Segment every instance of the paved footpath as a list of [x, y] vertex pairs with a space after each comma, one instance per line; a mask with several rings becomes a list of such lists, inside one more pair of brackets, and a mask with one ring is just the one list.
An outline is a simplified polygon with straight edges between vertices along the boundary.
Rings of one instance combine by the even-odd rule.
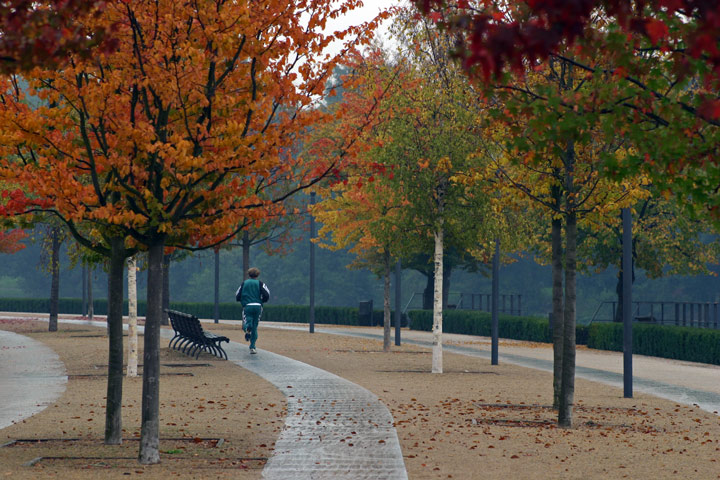
[[[407, 474], [392, 416], [376, 395], [362, 387], [328, 372], [298, 361], [260, 349], [258, 355], [250, 355], [247, 345], [231, 342], [225, 349], [229, 360], [269, 381], [286, 396], [288, 414], [272, 455], [262, 472], [264, 478], [276, 480], [295, 479], [361, 480], [368, 479], [407, 480]], [[0, 411], [0, 429], [12, 423], [2, 424], [4, 417], [14, 417], [21, 410], [26, 417], [38, 412], [27, 408], [25, 392], [30, 389], [50, 396], [44, 403], [50, 403], [61, 394], [64, 388], [54, 396], [40, 385], [34, 383], [18, 382], [17, 374], [6, 376], [0, 373], [0, 391], [17, 383], [13, 394], [19, 401]], [[28, 366], [17, 372], [20, 377], [36, 370], [43, 373], [46, 362], [38, 363], [33, 356], [27, 355], [19, 361]], [[105, 327], [105, 322], [61, 319], [60, 322]], [[18, 345], [41, 344], [19, 334]], [[162, 329], [162, 337], [172, 338], [172, 330]], [[0, 345], [12, 347], [2, 335]], [[58, 363], [57, 355], [45, 347]], [[0, 365], [0, 372], [5, 368], [4, 360]], [[32, 352], [41, 351], [34, 345]]]
[[41, 411], [56, 401], [66, 389], [67, 379], [64, 365], [54, 351], [43, 344], [29, 337], [11, 332], [0, 330], [0, 429], [21, 421]]

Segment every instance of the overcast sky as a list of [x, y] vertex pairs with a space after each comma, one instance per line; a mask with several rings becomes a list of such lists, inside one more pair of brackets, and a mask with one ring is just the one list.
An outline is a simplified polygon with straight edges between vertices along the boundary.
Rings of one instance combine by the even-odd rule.
[[[403, 3], [407, 3], [400, 0], [363, 0], [363, 6], [355, 9], [343, 17], [334, 20], [328, 23], [326, 30], [329, 32], [343, 29], [353, 25], [357, 25], [371, 20], [383, 9]], [[378, 33], [384, 37], [386, 36], [390, 21], [386, 20], [379, 28]]]

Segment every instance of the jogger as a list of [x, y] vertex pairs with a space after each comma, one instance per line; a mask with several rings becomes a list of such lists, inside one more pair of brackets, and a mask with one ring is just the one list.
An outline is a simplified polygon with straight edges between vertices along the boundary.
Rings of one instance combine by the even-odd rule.
[[258, 336], [257, 331], [262, 311], [262, 305], [270, 299], [270, 291], [266, 284], [257, 279], [260, 274], [259, 269], [253, 267], [248, 270], [249, 278], [241, 284], [236, 293], [236, 301], [242, 302], [243, 310], [243, 328], [245, 332], [245, 339], [250, 341], [250, 354], [256, 354], [256, 343]]

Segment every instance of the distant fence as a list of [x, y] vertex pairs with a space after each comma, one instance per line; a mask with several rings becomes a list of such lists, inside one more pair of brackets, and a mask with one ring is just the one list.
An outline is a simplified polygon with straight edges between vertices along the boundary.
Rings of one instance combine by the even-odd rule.
[[[447, 310], [474, 310], [490, 312], [491, 310], [492, 295], [483, 293], [467, 293], [449, 292]], [[522, 295], [518, 294], [500, 294], [498, 300], [498, 307], [499, 313], [517, 316], [522, 316]], [[403, 310], [404, 313], [411, 309], [421, 309], [423, 292], [417, 292], [413, 294]]]
[[[633, 303], [633, 319], [637, 322], [660, 325], [667, 325], [720, 329], [720, 302], [674, 302], [652, 301], [638, 301]], [[590, 323], [614, 321], [618, 311], [617, 302], [602, 302], [593, 316]]]

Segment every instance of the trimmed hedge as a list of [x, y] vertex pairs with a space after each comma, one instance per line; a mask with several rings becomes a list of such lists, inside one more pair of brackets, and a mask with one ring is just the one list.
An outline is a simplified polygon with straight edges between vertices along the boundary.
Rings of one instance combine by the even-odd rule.
[[[315, 322], [319, 324], [327, 324], [355, 326], [360, 325], [360, 319], [358, 313], [358, 308], [346, 307], [315, 306]], [[262, 320], [267, 321], [295, 323], [307, 323], [309, 318], [309, 306], [275, 305], [270, 304], [263, 307]], [[49, 299], [5, 298], [0, 298], [0, 311], [49, 313]], [[170, 308], [203, 318], [214, 318], [214, 304], [203, 302], [170, 302]], [[242, 316], [242, 308], [239, 302], [219, 304], [219, 318], [230, 320], [240, 320]], [[73, 298], [60, 298], [59, 303], [59, 313], [82, 315], [82, 300]], [[93, 301], [95, 315], [107, 315], [107, 299], [97, 299]], [[383, 310], [373, 310], [372, 325], [383, 325]], [[145, 300], [138, 300], [138, 316], [146, 316], [146, 304]], [[125, 300], [123, 310], [123, 314], [128, 315], [128, 305]], [[394, 319], [394, 312], [391, 312], [391, 318]]]
[[[262, 320], [269, 321], [299, 323], [307, 323], [309, 316], [309, 306], [289, 306], [265, 305]], [[329, 307], [317, 306], [315, 310], [315, 322], [321, 324], [358, 325], [358, 309], [347, 307]], [[0, 311], [49, 313], [49, 299], [3, 298], [0, 301]], [[214, 304], [210, 303], [188, 302], [171, 302], [170, 308], [194, 315], [200, 318], [214, 318]], [[231, 320], [240, 320], [242, 316], [242, 308], [239, 302], [219, 304], [219, 310], [220, 318]], [[59, 302], [59, 313], [82, 315], [82, 303], [81, 299], [61, 298]], [[95, 315], [107, 315], [107, 299], [97, 299], [93, 301]], [[146, 316], [146, 304], [145, 300], [138, 300], [138, 316]], [[374, 311], [374, 318], [382, 320], [382, 311]], [[127, 314], [129, 308], [125, 300], [123, 312]]]
[[[525, 317], [500, 314], [498, 318], [499, 322], [499, 334], [501, 338], [548, 343], [552, 341], [548, 320], [541, 317]], [[443, 332], [484, 336], [491, 336], [491, 314], [487, 312], [456, 310], [443, 311]], [[432, 331], [432, 312], [425, 310], [409, 311], [411, 322], [411, 329], [417, 330]], [[587, 344], [587, 327], [579, 325], [576, 328], [576, 344]]]
[[[633, 353], [644, 355], [711, 364], [720, 365], [720, 331], [700, 328], [633, 324]], [[590, 326], [588, 345], [591, 348], [616, 351], [622, 351], [623, 343], [623, 325], [619, 323], [597, 323]]]
[[[633, 353], [643, 355], [720, 365], [720, 330], [685, 327], [633, 324]], [[550, 343], [552, 341], [547, 319], [536, 317], [523, 317], [499, 315], [499, 336], [502, 338]], [[622, 351], [623, 337], [623, 326], [619, 323], [595, 323], [589, 326], [576, 325], [576, 343], [600, 350]], [[445, 311], [443, 315], [443, 332], [485, 336], [491, 336], [491, 315], [486, 312], [462, 311]], [[411, 329], [429, 331], [432, 327], [432, 311], [410, 311]]]

